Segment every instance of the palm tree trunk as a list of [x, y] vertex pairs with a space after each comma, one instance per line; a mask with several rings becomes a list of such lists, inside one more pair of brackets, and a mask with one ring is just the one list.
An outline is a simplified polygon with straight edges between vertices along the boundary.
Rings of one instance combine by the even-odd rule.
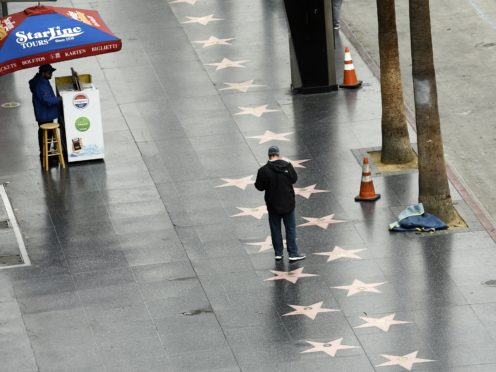
[[396, 28], [395, 5], [395, 0], [377, 0], [378, 27], [380, 59], [381, 85], [382, 111], [382, 139], [381, 162], [389, 164], [400, 164], [410, 162], [415, 157], [410, 143], [406, 119], [404, 112], [404, 107], [397, 34]]
[[429, 0], [409, 0], [412, 67], [417, 135], [419, 165], [419, 201], [424, 204], [425, 210], [437, 216], [448, 223], [454, 220], [455, 212], [450, 194], [446, 170], [438, 107], [436, 82], [433, 55], [430, 18]]

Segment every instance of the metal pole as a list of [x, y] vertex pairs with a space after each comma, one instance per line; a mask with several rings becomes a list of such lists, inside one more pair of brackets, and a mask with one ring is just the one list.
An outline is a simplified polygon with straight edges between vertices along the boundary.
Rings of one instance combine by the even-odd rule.
[[8, 15], [8, 11], [7, 2], [1, 2], [2, 16], [3, 17], [7, 16]]

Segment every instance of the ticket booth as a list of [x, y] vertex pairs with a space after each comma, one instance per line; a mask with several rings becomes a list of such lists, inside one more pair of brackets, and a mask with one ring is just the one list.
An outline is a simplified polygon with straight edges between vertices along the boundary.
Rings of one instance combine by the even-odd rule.
[[91, 75], [79, 75], [72, 69], [72, 76], [56, 77], [55, 82], [57, 94], [62, 97], [63, 113], [63, 118], [60, 119], [62, 135], [65, 140], [65, 146], [68, 162], [73, 162], [100, 159], [104, 159], [104, 143], [99, 90], [92, 83]]

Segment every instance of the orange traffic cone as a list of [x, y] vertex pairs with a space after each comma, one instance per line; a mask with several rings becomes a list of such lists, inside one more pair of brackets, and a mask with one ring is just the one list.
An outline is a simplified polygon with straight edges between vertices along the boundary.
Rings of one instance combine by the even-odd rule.
[[362, 82], [357, 79], [350, 51], [348, 47], [346, 47], [345, 50], [344, 64], [343, 83], [340, 87], [343, 88], [357, 88], [361, 86]]
[[363, 162], [362, 172], [362, 176], [359, 195], [355, 197], [355, 201], [375, 201], [380, 198], [380, 194], [376, 194], [375, 191], [369, 165], [368, 157], [364, 157]]

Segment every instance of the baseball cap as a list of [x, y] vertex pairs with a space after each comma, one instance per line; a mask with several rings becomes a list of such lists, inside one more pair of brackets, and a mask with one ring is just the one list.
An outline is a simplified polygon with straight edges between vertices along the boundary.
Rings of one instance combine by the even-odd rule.
[[276, 146], [270, 146], [268, 150], [268, 154], [269, 156], [272, 155], [279, 155], [280, 152], [278, 147]]
[[43, 73], [44, 72], [52, 72], [56, 70], [57, 69], [53, 68], [50, 64], [44, 64], [39, 67], [39, 72]]

